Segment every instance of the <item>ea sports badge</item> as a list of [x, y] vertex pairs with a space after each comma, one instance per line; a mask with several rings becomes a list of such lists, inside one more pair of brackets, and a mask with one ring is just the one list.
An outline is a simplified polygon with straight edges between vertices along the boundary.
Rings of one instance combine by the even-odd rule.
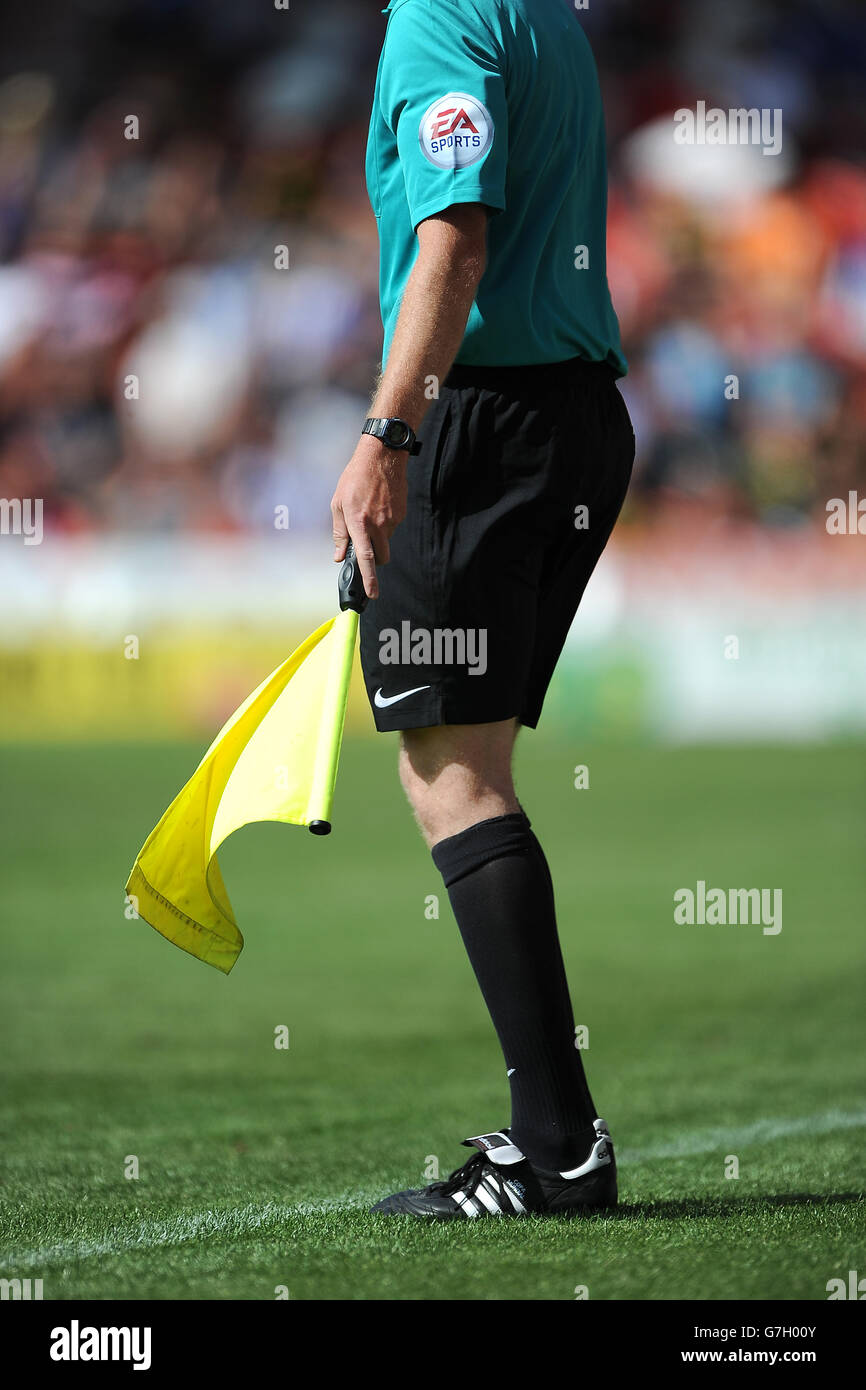
[[449, 93], [431, 104], [422, 118], [419, 129], [419, 141], [425, 157], [434, 165], [443, 169], [463, 168], [478, 162], [488, 151], [494, 138], [494, 124], [490, 113], [480, 101], [464, 93]]

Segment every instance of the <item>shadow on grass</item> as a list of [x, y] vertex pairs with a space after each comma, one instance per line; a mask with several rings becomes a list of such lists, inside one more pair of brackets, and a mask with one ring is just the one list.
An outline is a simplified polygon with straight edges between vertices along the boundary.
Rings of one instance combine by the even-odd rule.
[[837, 1193], [789, 1193], [711, 1198], [696, 1198], [673, 1201], [666, 1200], [640, 1203], [620, 1203], [614, 1210], [604, 1213], [605, 1220], [642, 1218], [668, 1220], [682, 1218], [715, 1219], [738, 1214], [745, 1210], [765, 1208], [815, 1205], [824, 1207], [839, 1204], [866, 1202], [866, 1194], [859, 1192]]

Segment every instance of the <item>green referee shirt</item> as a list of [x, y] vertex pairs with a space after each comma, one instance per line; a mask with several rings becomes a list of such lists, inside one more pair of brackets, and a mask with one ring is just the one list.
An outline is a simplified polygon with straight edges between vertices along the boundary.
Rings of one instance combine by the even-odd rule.
[[488, 226], [488, 261], [456, 361], [467, 364], [516, 365], [561, 361], [577, 356], [610, 362], [620, 375], [627, 371], [606, 277], [607, 172], [603, 114], [594, 59], [570, 0], [391, 0], [377, 78], [367, 151], [367, 185], [380, 236], [380, 296], [384, 333], [383, 360], [387, 360], [403, 292], [418, 251], [416, 227], [426, 218], [459, 203], [484, 203], [492, 212]]

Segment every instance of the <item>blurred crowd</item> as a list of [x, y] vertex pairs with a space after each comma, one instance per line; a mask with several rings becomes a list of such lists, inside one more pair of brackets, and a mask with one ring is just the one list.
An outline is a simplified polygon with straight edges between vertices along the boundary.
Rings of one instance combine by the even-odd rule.
[[[243, 0], [49, 0], [0, 21], [0, 497], [43, 497], [46, 528], [62, 531], [266, 531], [286, 507], [291, 528], [328, 533], [330, 492], [354, 446], [378, 366], [377, 241], [364, 184], [364, 146], [385, 5], [357, 0]], [[638, 528], [683, 514], [708, 521], [793, 527], [816, 524], [829, 498], [866, 490], [866, 110], [866, 6], [851, 0], [592, 0], [582, 15], [600, 66], [610, 141], [609, 277], [632, 370], [623, 385], [638, 436], [638, 457], [627, 521]], [[782, 109], [785, 147], [779, 157], [743, 148], [709, 176], [672, 138], [674, 111], [702, 100], [717, 106]]]

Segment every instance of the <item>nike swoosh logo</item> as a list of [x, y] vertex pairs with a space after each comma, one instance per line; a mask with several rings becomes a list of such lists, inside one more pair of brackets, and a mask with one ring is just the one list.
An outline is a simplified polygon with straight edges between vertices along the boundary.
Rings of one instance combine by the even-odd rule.
[[374, 696], [374, 703], [376, 707], [381, 708], [387, 707], [416, 693], [430, 688], [429, 684], [405, 691], [390, 697], [383, 697], [381, 687], [377, 690]]

